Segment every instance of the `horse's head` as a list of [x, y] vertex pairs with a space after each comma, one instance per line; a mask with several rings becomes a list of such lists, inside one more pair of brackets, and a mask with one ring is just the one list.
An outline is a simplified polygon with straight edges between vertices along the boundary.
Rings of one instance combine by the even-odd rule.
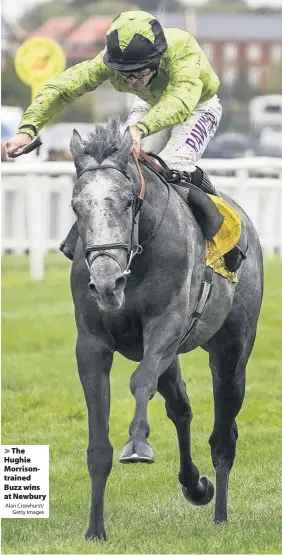
[[[126, 131], [122, 138], [120, 130], [119, 120], [113, 119], [108, 122], [107, 126], [97, 125], [86, 141], [82, 141], [78, 132], [74, 130], [70, 145], [77, 172], [77, 181], [73, 191], [72, 206], [76, 216], [79, 232], [84, 248], [86, 262], [89, 268], [90, 276], [89, 288], [102, 310], [113, 310], [121, 308], [124, 302], [124, 291], [126, 280], [124, 273], [127, 267], [128, 255], [132, 242], [132, 230], [136, 197], [137, 178], [135, 185], [127, 173], [130, 153], [132, 148], [132, 142], [130, 132]], [[132, 177], [135, 172], [130, 171]]]

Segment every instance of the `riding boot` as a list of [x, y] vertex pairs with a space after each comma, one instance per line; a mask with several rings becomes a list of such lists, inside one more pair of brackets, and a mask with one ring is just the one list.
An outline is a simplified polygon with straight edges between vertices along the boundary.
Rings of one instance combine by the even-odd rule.
[[[224, 255], [224, 259], [226, 267], [230, 271], [234, 272], [238, 270], [241, 265], [242, 261], [246, 258], [247, 254], [248, 247], [247, 234], [245, 224], [241, 218], [242, 230], [241, 235], [238, 244], [230, 251]], [[196, 166], [196, 170], [190, 173], [191, 183], [195, 185], [208, 194], [211, 194], [217, 196], [221, 196], [216, 190], [209, 177], [202, 169]]]
[[67, 236], [64, 241], [60, 244], [59, 249], [66, 257], [72, 261], [73, 261], [74, 253], [76, 245], [79, 235], [77, 226], [77, 222], [75, 222], [72, 226]]
[[208, 175], [200, 168], [196, 166], [196, 170], [195, 171], [190, 173], [190, 177], [191, 181], [192, 184], [197, 186], [198, 187], [203, 191], [208, 194], [211, 194], [215, 196], [220, 196], [218, 192], [217, 192]]
[[226, 268], [230, 271], [234, 272], [238, 270], [241, 265], [243, 260], [247, 258], [248, 243], [247, 230], [246, 225], [242, 217], [241, 219], [241, 234], [238, 242], [236, 246], [230, 251], [224, 255], [224, 259]]

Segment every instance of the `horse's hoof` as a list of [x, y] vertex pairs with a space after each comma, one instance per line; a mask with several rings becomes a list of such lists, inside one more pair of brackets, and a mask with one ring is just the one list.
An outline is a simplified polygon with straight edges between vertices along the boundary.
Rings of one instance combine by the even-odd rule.
[[205, 505], [209, 503], [212, 499], [214, 495], [214, 487], [212, 482], [205, 476], [201, 476], [199, 480], [199, 485], [198, 490], [195, 497], [191, 495], [191, 490], [189, 490], [184, 486], [182, 486], [182, 491], [186, 499], [192, 504], [198, 506]]
[[217, 518], [218, 519], [214, 519], [214, 524], [217, 525], [227, 525], [228, 523], [227, 519], [223, 519], [221, 520]]
[[122, 463], [136, 463], [141, 462], [150, 464], [154, 462], [154, 454], [153, 450], [149, 444], [147, 443], [135, 440], [135, 441], [131, 440], [125, 445], [119, 460]]
[[91, 541], [102, 542], [106, 541], [106, 534], [104, 530], [100, 532], [92, 531], [89, 529], [88, 529], [85, 535], [85, 540], [87, 541]]

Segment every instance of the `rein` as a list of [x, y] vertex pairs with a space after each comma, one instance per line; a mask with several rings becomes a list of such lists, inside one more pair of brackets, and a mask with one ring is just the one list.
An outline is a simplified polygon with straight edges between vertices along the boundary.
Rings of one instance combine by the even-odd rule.
[[[146, 185], [142, 171], [137, 156], [134, 151], [131, 154], [137, 170], [140, 181], [140, 190], [138, 195], [134, 194], [131, 239], [130, 246], [126, 243], [114, 243], [90, 246], [85, 248], [85, 261], [89, 271], [92, 263], [98, 256], [107, 255], [119, 264], [118, 259], [112, 254], [106, 251], [117, 249], [125, 249], [127, 252], [127, 265], [123, 273], [126, 277], [132, 273], [130, 269], [133, 258], [138, 254], [143, 253], [143, 248], [139, 243], [139, 224], [140, 212], [146, 193]], [[92, 165], [85, 169], [79, 172], [77, 176], [78, 180], [85, 172], [106, 169], [113, 169], [121, 173], [130, 181], [128, 174], [116, 166], [109, 164], [101, 165]], [[168, 191], [168, 197], [164, 213], [159, 226], [145, 242], [147, 243], [150, 239], [154, 237], [159, 230], [162, 224], [169, 200], [169, 188], [167, 185]], [[142, 157], [149, 160], [149, 158], [145, 152], [141, 151]]]

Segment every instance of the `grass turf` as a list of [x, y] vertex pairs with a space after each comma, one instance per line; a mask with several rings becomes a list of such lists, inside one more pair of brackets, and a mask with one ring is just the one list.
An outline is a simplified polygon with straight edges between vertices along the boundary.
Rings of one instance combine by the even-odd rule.
[[[156, 461], [154, 465], [121, 465], [117, 460], [128, 435], [128, 426], [132, 418], [134, 405], [129, 389], [129, 378], [136, 365], [116, 354], [111, 376], [111, 415], [110, 438], [114, 448], [114, 466], [106, 490], [105, 518], [108, 541], [104, 544], [86, 542], [83, 537], [89, 522], [90, 483], [86, 465], [86, 451], [88, 436], [86, 406], [77, 372], [74, 351], [76, 332], [69, 286], [69, 262], [56, 254], [47, 256], [45, 279], [34, 284], [29, 279], [27, 258], [4, 257], [2, 264], [2, 444], [50, 444], [50, 519], [6, 519], [2, 521], [2, 553], [9, 553], [224, 553], [282, 553], [281, 453], [281, 437], [282, 405], [281, 346], [282, 294], [281, 283], [282, 259], [267, 260], [265, 264], [265, 295], [256, 344], [248, 366], [246, 395], [243, 407], [238, 418], [239, 432], [236, 461], [231, 475], [229, 499], [229, 524], [217, 527], [213, 524], [214, 502], [204, 507], [193, 507], [183, 498], [177, 478], [179, 462], [176, 435], [172, 423], [167, 419], [162, 398], [158, 394], [149, 404], [150, 442], [155, 451]], [[182, 370], [194, 413], [192, 428], [192, 454], [201, 472], [215, 479], [207, 441], [213, 425], [213, 403], [211, 381], [206, 354], [199, 349], [181, 357]]]

